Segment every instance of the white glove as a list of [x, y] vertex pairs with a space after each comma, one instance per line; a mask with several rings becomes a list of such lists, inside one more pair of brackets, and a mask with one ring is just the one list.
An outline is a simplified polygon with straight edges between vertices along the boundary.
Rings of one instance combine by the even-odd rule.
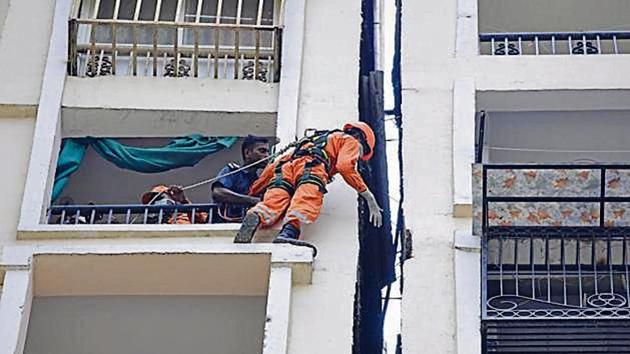
[[378, 204], [373, 194], [368, 190], [367, 190], [359, 194], [366, 200], [368, 206], [369, 212], [369, 219], [373, 226], [380, 228], [382, 225], [382, 210]]

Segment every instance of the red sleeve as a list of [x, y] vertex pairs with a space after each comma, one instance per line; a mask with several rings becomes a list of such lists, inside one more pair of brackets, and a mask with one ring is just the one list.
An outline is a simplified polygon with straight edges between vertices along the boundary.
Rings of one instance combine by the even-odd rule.
[[345, 182], [360, 193], [368, 189], [366, 184], [357, 170], [357, 166], [360, 155], [360, 143], [353, 138], [348, 136], [343, 136], [340, 146], [336, 164], [336, 169], [341, 175]]

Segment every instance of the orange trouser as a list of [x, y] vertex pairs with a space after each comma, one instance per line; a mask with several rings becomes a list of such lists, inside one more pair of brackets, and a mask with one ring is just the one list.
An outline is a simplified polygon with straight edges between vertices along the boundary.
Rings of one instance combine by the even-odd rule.
[[[306, 163], [310, 162], [314, 158], [310, 157], [302, 157], [285, 163], [281, 166], [282, 178], [295, 188], [293, 196], [283, 189], [275, 187], [271, 187], [264, 193], [263, 200], [248, 211], [258, 215], [263, 227], [268, 227], [273, 225], [284, 215], [283, 225], [289, 223], [299, 229], [301, 223], [311, 223], [315, 221], [319, 214], [323, 203], [323, 194], [318, 185], [308, 182], [297, 185], [304, 173]], [[328, 176], [323, 164], [318, 164], [310, 168], [310, 174], [319, 177], [324, 183], [328, 183]]]

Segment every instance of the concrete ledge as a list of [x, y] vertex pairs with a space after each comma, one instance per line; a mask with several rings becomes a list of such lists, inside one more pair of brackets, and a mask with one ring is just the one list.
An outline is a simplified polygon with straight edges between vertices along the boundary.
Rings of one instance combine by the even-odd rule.
[[468, 218], [472, 217], [472, 204], [454, 204], [453, 207], [453, 216], [456, 218]]
[[33, 258], [37, 256], [66, 256], [70, 255], [83, 256], [92, 255], [96, 256], [135, 255], [251, 255], [270, 255], [270, 261], [273, 266], [283, 266], [290, 267], [293, 272], [292, 277], [294, 284], [310, 284], [312, 280], [312, 266], [313, 258], [311, 249], [288, 245], [266, 244], [232, 244], [178, 245], [154, 243], [156, 244], [92, 245], [29, 245], [9, 246], [4, 248], [0, 265], [0, 269], [8, 270], [31, 269], [33, 262]]
[[17, 239], [22, 240], [67, 239], [90, 239], [113, 238], [142, 238], [165, 237], [234, 237], [241, 224], [209, 224], [175, 225], [166, 224], [150, 225], [47, 225], [42, 224], [18, 229]]
[[37, 105], [27, 105], [5, 104], [0, 104], [0, 118], [35, 118], [37, 114]]

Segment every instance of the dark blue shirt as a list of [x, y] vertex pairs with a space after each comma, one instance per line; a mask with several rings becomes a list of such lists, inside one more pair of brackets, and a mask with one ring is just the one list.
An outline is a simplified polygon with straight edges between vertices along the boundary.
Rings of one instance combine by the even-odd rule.
[[[235, 163], [228, 163], [218, 174], [219, 179], [213, 183], [211, 189], [213, 190], [217, 187], [223, 187], [237, 193], [247, 195], [250, 187], [258, 178], [256, 171], [251, 171], [243, 170], [228, 176], [223, 176], [241, 167]], [[219, 215], [217, 215], [213, 218], [213, 222], [240, 222], [246, 211], [246, 207], [242, 206], [233, 206], [223, 203], [219, 203]], [[226, 218], [222, 217], [221, 215], [225, 216]]]

